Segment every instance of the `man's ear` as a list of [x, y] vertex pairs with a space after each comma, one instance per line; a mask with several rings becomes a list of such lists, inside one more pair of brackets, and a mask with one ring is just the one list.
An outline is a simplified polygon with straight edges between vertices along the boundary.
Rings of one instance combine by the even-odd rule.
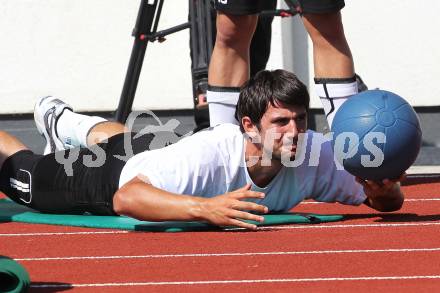
[[249, 139], [250, 139], [252, 143], [256, 144], [260, 144], [261, 143], [261, 139], [260, 132], [257, 127], [248, 116], [244, 116], [246, 117], [241, 118], [241, 124], [243, 127], [244, 133], [243, 135]]
[[251, 120], [248, 116], [244, 116], [241, 120], [241, 121], [244, 131], [251, 139], [257, 136], [259, 136], [259, 131], [257, 127]]

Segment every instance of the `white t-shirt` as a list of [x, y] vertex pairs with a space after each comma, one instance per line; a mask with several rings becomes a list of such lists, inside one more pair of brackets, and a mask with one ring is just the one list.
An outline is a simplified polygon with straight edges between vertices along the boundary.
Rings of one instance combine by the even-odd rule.
[[[352, 175], [343, 170], [338, 170], [335, 163], [330, 142], [325, 142], [322, 134], [311, 131], [307, 131], [307, 140], [304, 159], [303, 163], [296, 167], [283, 167], [280, 171], [266, 187], [258, 187], [252, 182], [245, 164], [244, 149], [246, 141], [238, 126], [230, 124], [223, 124], [182, 139], [177, 143], [167, 147], [138, 154], [129, 159], [121, 173], [119, 185], [120, 187], [138, 175], [146, 175], [153, 186], [173, 193], [199, 196], [204, 197], [212, 197], [236, 190], [248, 183], [252, 183], [252, 190], [264, 192], [266, 198], [251, 200], [266, 205], [272, 212], [288, 211], [303, 200], [311, 198], [323, 202], [339, 202], [344, 204], [359, 205], [364, 202], [366, 198], [361, 185], [357, 183]], [[313, 146], [316, 152], [316, 145], [321, 145], [319, 160], [314, 159], [310, 160], [310, 154]]]

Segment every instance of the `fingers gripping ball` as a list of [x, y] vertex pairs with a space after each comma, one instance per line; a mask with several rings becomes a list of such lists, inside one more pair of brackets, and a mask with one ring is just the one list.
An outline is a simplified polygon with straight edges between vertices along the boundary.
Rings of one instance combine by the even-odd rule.
[[361, 178], [370, 180], [395, 179], [400, 177], [414, 162], [420, 150], [422, 133], [417, 115], [412, 107], [401, 97], [391, 92], [377, 89], [363, 92], [348, 99], [338, 110], [332, 123], [333, 139], [333, 145], [336, 158], [344, 167], [350, 173]]

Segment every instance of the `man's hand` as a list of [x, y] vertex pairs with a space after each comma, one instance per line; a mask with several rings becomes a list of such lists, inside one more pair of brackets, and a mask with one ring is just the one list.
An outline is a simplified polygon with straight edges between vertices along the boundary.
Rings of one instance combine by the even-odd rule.
[[379, 211], [384, 212], [390, 212], [395, 211], [400, 209], [402, 205], [404, 200], [404, 196], [400, 189], [400, 181], [403, 181], [406, 177], [405, 173], [399, 178], [394, 180], [386, 179], [382, 180], [382, 182], [377, 182], [370, 180], [364, 180], [356, 176], [356, 181], [362, 185], [367, 198], [366, 204], [371, 207]]
[[250, 191], [251, 184], [248, 184], [237, 190], [211, 198], [205, 199], [201, 199], [200, 206], [200, 213], [199, 217], [212, 223], [219, 226], [235, 226], [254, 230], [258, 227], [253, 224], [247, 223], [241, 220], [251, 220], [259, 222], [264, 222], [264, 217], [247, 212], [245, 211], [253, 211], [259, 213], [268, 213], [268, 207], [251, 202], [243, 201], [244, 199], [253, 198], [261, 199], [264, 198], [264, 194], [260, 192]]
[[113, 206], [114, 210], [117, 214], [129, 216], [144, 221], [186, 221], [205, 220], [219, 226], [234, 226], [252, 229], [257, 229], [256, 225], [247, 223], [241, 220], [252, 220], [260, 222], [265, 221], [262, 216], [252, 214], [245, 211], [253, 211], [259, 213], [267, 213], [269, 208], [255, 203], [243, 201], [244, 199], [253, 198], [261, 199], [265, 197], [263, 193], [251, 191], [249, 184], [235, 191], [222, 195], [211, 198], [203, 198], [195, 196], [176, 194], [157, 188], [146, 182], [149, 182], [148, 178], [141, 179], [136, 177], [120, 188], [115, 194], [113, 198]]

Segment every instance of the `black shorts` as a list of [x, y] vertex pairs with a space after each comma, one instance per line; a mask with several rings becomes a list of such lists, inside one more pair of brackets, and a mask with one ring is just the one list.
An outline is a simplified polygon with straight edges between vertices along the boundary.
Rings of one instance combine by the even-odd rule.
[[[135, 133], [113, 135], [106, 143], [101, 143], [90, 148], [77, 148], [50, 154], [45, 156], [36, 154], [28, 150], [18, 152], [6, 160], [0, 173], [0, 190], [17, 203], [25, 205], [37, 210], [48, 213], [77, 214], [89, 213], [97, 215], [115, 215], [113, 208], [113, 197], [119, 186], [119, 180], [121, 172], [127, 160], [133, 155], [148, 150], [154, 135], [150, 134], [143, 135], [138, 138], [134, 138]], [[67, 165], [63, 159], [69, 161]]]
[[[266, 0], [214, 0], [216, 10], [217, 10], [226, 14], [235, 15], [246, 15], [257, 14], [264, 10], [271, 9], [267, 7], [268, 1]], [[311, 13], [329, 13], [336, 12], [342, 9], [345, 5], [344, 0], [291, 0], [298, 7], [302, 14]]]

